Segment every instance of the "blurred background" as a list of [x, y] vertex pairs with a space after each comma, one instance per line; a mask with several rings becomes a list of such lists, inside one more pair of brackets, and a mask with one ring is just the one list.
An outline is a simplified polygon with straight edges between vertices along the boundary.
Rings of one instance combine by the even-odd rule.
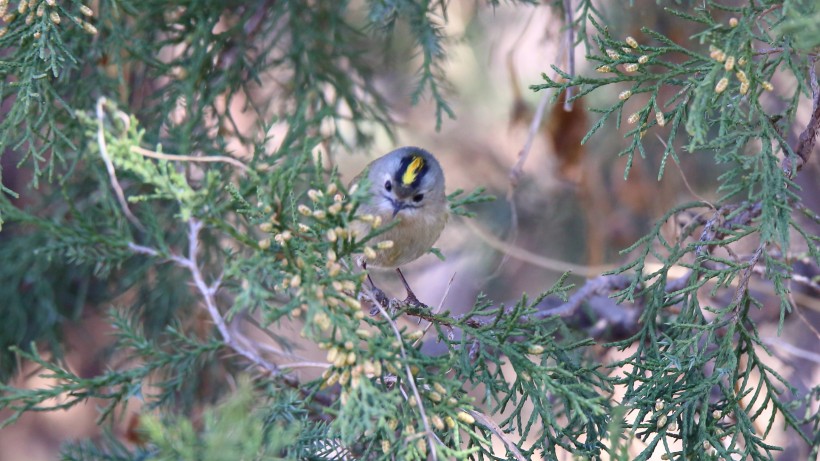
[[[403, 268], [409, 282], [423, 303], [438, 305], [447, 292], [445, 306], [456, 314], [470, 308], [480, 293], [498, 302], [515, 302], [523, 292], [535, 296], [551, 287], [565, 270], [573, 270], [569, 281], [580, 286], [591, 276], [623, 263], [629, 257], [618, 253], [641, 237], [661, 214], [675, 204], [700, 198], [714, 199], [716, 179], [721, 172], [708, 155], [679, 151], [682, 165], [669, 163], [658, 181], [659, 158], [651, 155], [664, 147], [650, 132], [646, 141], [649, 158], [636, 160], [628, 177], [624, 178], [625, 159], [616, 156], [628, 143], [610, 122], [584, 145], [579, 143], [597, 117], [587, 108], [607, 106], [617, 99], [617, 92], [595, 92], [574, 102], [571, 113], [564, 110], [560, 101], [546, 105], [543, 123], [536, 127], [515, 188], [510, 176], [528, 139], [533, 117], [543, 95], [527, 88], [542, 81], [542, 72], [554, 77], [551, 64], [567, 70], [567, 51], [562, 18], [548, 5], [482, 7], [472, 0], [450, 1], [445, 35], [451, 38], [445, 72], [451, 84], [448, 99], [456, 116], [437, 129], [431, 100], [410, 104], [417, 63], [391, 55], [375, 82], [389, 98], [397, 125], [396, 140], [382, 133], [368, 152], [350, 152], [335, 147], [321, 153], [334, 161], [346, 183], [371, 160], [401, 145], [417, 145], [435, 153], [445, 170], [448, 192], [485, 187], [497, 200], [471, 208], [478, 216], [471, 220], [453, 217], [437, 245], [446, 258], [444, 262], [429, 254]], [[820, 301], [816, 292], [796, 292], [801, 315], [787, 318], [783, 337], [776, 337], [779, 308], [774, 294], [759, 313], [763, 338], [770, 338], [773, 365], [802, 391], [820, 381], [816, 330], [820, 329]], [[99, 436], [95, 401], [66, 411], [28, 415], [0, 432], [0, 460], [55, 460], [64, 440]], [[671, 22], [654, 0], [603, 4], [613, 36], [632, 36], [642, 42], [641, 26], [651, 28], [690, 46], [690, 23]], [[93, 357], [111, 341], [109, 325], [98, 316], [105, 308], [86, 310], [80, 320], [66, 324], [65, 338], [69, 345], [66, 362], [92, 376], [99, 365]], [[799, 176], [807, 205], [818, 213], [817, 161]], [[403, 297], [403, 289], [392, 271], [374, 273], [378, 285], [396, 297]], [[115, 431], [127, 439], [137, 408], [124, 412]], [[584, 58], [584, 47], [575, 48], [576, 73], [594, 72]], [[618, 360], [618, 352], [600, 350], [602, 363]], [[775, 433], [773, 443], [789, 447], [787, 434]], [[399, 56], [407, 46], [398, 40], [387, 45]], [[771, 290], [759, 279], [751, 286], [765, 295]], [[43, 385], [35, 376], [17, 379], [31, 386]], [[802, 111], [795, 126], [804, 126], [809, 113]], [[799, 459], [800, 447], [780, 459]], [[305, 357], [324, 357], [320, 351], [304, 351]], [[774, 82], [776, 88], [788, 88], [790, 81]]]

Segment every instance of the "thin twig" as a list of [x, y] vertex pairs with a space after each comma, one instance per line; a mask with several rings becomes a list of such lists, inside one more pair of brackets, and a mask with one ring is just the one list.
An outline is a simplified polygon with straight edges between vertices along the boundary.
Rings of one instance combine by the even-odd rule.
[[[446, 299], [449, 294], [454, 279], [456, 275], [455, 272], [448, 282], [447, 286], [443, 295], [439, 303], [436, 307], [432, 312], [433, 315], [438, 314], [441, 310]], [[432, 327], [433, 323], [428, 321], [428, 324], [424, 327], [423, 332], [425, 334]], [[419, 338], [413, 345], [415, 348], [423, 338]]]
[[[568, 70], [567, 72], [570, 77], [573, 77], [575, 73], [575, 66], [574, 47], [575, 43], [574, 32], [574, 23], [572, 5], [571, 0], [564, 0], [563, 2], [565, 17], [567, 61]], [[572, 104], [571, 100], [573, 86], [566, 87], [563, 108], [567, 112], [572, 112]]]
[[512, 453], [515, 458], [520, 461], [526, 461], [526, 459], [515, 444], [493, 420], [482, 413], [474, 410], [464, 410], [469, 414], [480, 424], [485, 427], [498, 437], [504, 444], [509, 452]]
[[197, 261], [197, 255], [199, 247], [199, 236], [202, 226], [201, 222], [193, 218], [188, 221], [188, 233], [189, 243], [187, 256], [173, 255], [164, 255], [155, 249], [132, 243], [127, 244], [129, 248], [136, 253], [157, 257], [163, 257], [186, 269], [190, 272], [194, 285], [204, 301], [206, 309], [221, 335], [225, 344], [237, 353], [274, 376], [281, 376], [281, 370], [274, 364], [264, 359], [255, 351], [239, 343], [232, 334], [224, 318], [219, 311], [216, 301], [216, 294], [220, 285], [219, 279], [210, 285], [206, 282]]
[[119, 203], [127, 219], [136, 227], [141, 231], [145, 231], [145, 228], [135, 215], [130, 210], [122, 188], [119, 183], [116, 175], [116, 171], [107, 150], [105, 138], [104, 125], [105, 113], [103, 107], [106, 101], [106, 97], [100, 97], [97, 101], [96, 107], [97, 127], [97, 138], [100, 154], [106, 167], [112, 187]]
[[818, 132], [820, 129], [820, 87], [816, 73], [815, 66], [816, 59], [812, 59], [809, 69], [810, 82], [812, 90], [812, 112], [808, 123], [804, 131], [800, 134], [797, 146], [794, 150], [799, 159], [796, 167], [791, 164], [791, 156], [786, 156], [783, 163], [783, 168], [788, 176], [791, 177], [794, 171], [799, 171], [804, 165], [808, 163], [814, 149]]
[[788, 343], [779, 338], [771, 337], [766, 337], [762, 338], [762, 341], [768, 344], [779, 348], [794, 356], [820, 364], [820, 354], [799, 348]]
[[226, 156], [202, 156], [180, 155], [174, 155], [156, 152], [137, 146], [132, 147], [132, 151], [141, 155], [152, 158], [172, 161], [187, 162], [205, 162], [203, 163], [219, 162], [228, 163], [237, 167], [246, 172], [250, 169], [245, 164], [234, 158]]
[[481, 228], [470, 220], [465, 220], [466, 226], [490, 246], [510, 257], [526, 262], [535, 266], [562, 273], [569, 271], [584, 277], [591, 277], [611, 269], [616, 266], [587, 266], [579, 265], [541, 256], [519, 247], [502, 241]]
[[398, 341], [400, 353], [405, 367], [406, 379], [414, 395], [425, 430], [430, 451], [430, 456], [433, 461], [437, 461], [438, 459], [435, 443], [435, 435], [430, 425], [420, 394], [416, 385], [414, 377], [410, 368], [408, 356], [407, 356], [401, 334], [395, 322], [380, 304], [370, 288], [366, 286], [362, 286], [364, 293], [369, 298], [385, 320], [391, 327]]

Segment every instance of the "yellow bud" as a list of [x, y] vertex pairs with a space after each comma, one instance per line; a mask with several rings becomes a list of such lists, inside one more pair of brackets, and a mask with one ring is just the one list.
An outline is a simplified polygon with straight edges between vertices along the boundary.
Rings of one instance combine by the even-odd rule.
[[727, 78], [725, 77], [724, 77], [720, 80], [719, 80], [715, 87], [715, 91], [716, 93], [720, 93], [724, 91], [727, 87], [729, 82]]
[[639, 57], [638, 61], [640, 64], [644, 64], [648, 62], [649, 60], [649, 56], [647, 55], [643, 55]]
[[353, 292], [357, 291], [356, 283], [350, 280], [346, 280], [342, 282], [343, 289], [349, 292]]
[[311, 201], [315, 202], [319, 201], [322, 197], [322, 193], [319, 191], [314, 189], [310, 189], [307, 193], [308, 197], [312, 200]]
[[712, 413], [713, 420], [714, 419], [720, 419], [721, 415], [719, 410], [714, 410]]
[[[342, 267], [340, 264], [330, 261], [329, 260], [329, 265], [328, 274], [330, 277], [334, 277], [338, 275], [341, 271]], [[335, 257], [335, 252], [331, 250], [328, 254], [332, 253]]]
[[336, 242], [338, 238], [338, 236], [335, 230], [331, 229], [327, 231], [326, 236], [328, 241], [332, 242]]
[[663, 453], [661, 456], [661, 460], [665, 460], [664, 461], [669, 459], [669, 455], [667, 453]]
[[407, 335], [407, 339], [410, 341], [415, 341], [421, 338], [424, 334], [425, 333], [421, 330], [417, 330], [412, 332]]
[[610, 66], [606, 65], [604, 65], [597, 68], [596, 71], [602, 73], [606, 73], [611, 72], [611, 70]]
[[391, 449], [391, 444], [390, 440], [386, 439], [382, 439], [381, 442], [381, 448], [383, 453], [386, 454], [390, 453]]
[[452, 406], [456, 406], [458, 403], [457, 399], [456, 399], [453, 397], [449, 397], [447, 400], [448, 404]]
[[545, 351], [544, 347], [540, 345], [530, 345], [528, 348], [528, 353], [531, 354], [535, 355], [539, 355]]
[[633, 113], [628, 117], [627, 122], [630, 124], [634, 124], [638, 121], [639, 117], [639, 114], [637, 113]]
[[342, 210], [343, 206], [341, 203], [334, 203], [328, 207], [328, 212], [332, 215], [337, 215]]
[[[37, 18], [38, 17], [43, 17], [43, 16], [45, 12], [46, 4], [44, 3], [40, 3], [37, 8], [36, 11]], [[32, 7], [32, 5], [29, 6]]]
[[428, 398], [434, 402], [441, 402], [442, 398], [442, 395], [435, 391], [430, 391], [428, 394]]
[[619, 99], [622, 100], [626, 100], [630, 98], [632, 94], [631, 91], [627, 90], [622, 92], [619, 94]]
[[290, 287], [294, 288], [298, 288], [301, 284], [301, 278], [299, 274], [297, 274], [291, 279], [290, 283]]
[[346, 361], [347, 365], [352, 365], [356, 363], [356, 353], [352, 351], [347, 354]]
[[6, 14], [8, 6], [8, 0], [0, 0], [0, 17], [4, 16]]
[[326, 361], [330, 363], [331, 363], [335, 362], [337, 358], [339, 353], [339, 349], [336, 347], [332, 347], [328, 349], [328, 352], [326, 356]]
[[333, 372], [325, 379], [324, 386], [328, 387], [332, 386], [338, 382], [339, 378], [339, 374], [335, 372]]
[[360, 310], [358, 311], [356, 311], [353, 315], [354, 319], [358, 320], [362, 320], [365, 316], [364, 312]]
[[272, 223], [266, 222], [261, 224], [260, 225], [259, 227], [260, 231], [265, 232], [267, 233], [272, 231], [273, 227]]
[[23, 14], [27, 11], [28, 5], [28, 4], [25, 0], [21, 0], [19, 4], [18, 5], [18, 12], [21, 16]]
[[444, 430], [445, 426], [443, 421], [442, 418], [437, 415], [433, 414], [430, 419], [433, 425], [437, 430]]
[[529, 382], [532, 380], [532, 376], [526, 371], [521, 371], [519, 374], [522, 380]]
[[332, 195], [336, 193], [338, 189], [335, 183], [330, 183], [326, 190], [327, 195]]
[[300, 317], [302, 313], [302, 309], [298, 307], [291, 310], [290, 315], [295, 318], [296, 318]]
[[368, 330], [363, 329], [359, 329], [355, 331], [357, 335], [358, 336], [362, 339], [368, 339], [372, 337], [372, 333]]
[[411, 407], [415, 407], [417, 404], [417, 402], [414, 395], [413, 397], [412, 394], [408, 399], [408, 403]]
[[377, 248], [381, 250], [393, 248], [395, 243], [391, 240], [386, 240], [377, 243]]
[[0, 38], [1, 38], [7, 34], [8, 30], [8, 28], [7, 27], [4, 27], [0, 28]]
[[441, 394], [447, 394], [447, 390], [441, 384], [437, 382], [436, 381], [433, 385], [434, 389]]
[[95, 26], [87, 22], [83, 22], [82, 26], [85, 32], [91, 35], [96, 35], [98, 32]]
[[321, 220], [325, 219], [326, 215], [326, 212], [323, 210], [315, 210], [313, 213], [314, 218]]
[[735, 61], [735, 57], [733, 56], [728, 56], [724, 64], [724, 67], [726, 71], [731, 71], [734, 67]]
[[615, 51], [611, 49], [606, 49], [605, 51], [608, 56], [613, 60], [616, 60], [620, 58], [619, 54]]
[[626, 64], [624, 68], [626, 72], [635, 72], [638, 70], [639, 66], [637, 63], [628, 63], [630, 64]]
[[29, 13], [26, 18], [25, 20], [25, 24], [27, 25], [31, 25], [33, 22], [35, 18], [35, 14], [33, 13]]
[[665, 125], [665, 118], [663, 112], [659, 111], [656, 111], [655, 116], [656, 114], [656, 120], [658, 125], [662, 127]]
[[658, 418], [657, 422], [657, 426], [660, 428], [664, 427], [666, 425], [667, 421], [667, 417], [666, 415], [662, 415]]
[[41, 33], [40, 31], [36, 31], [33, 35], [34, 39], [40, 39], [41, 35]]
[[339, 384], [342, 386], [346, 386], [349, 381], [351, 376], [350, 374], [350, 370], [346, 369], [341, 373], [341, 374], [339, 378]]
[[382, 220], [381, 216], [375, 216], [373, 220], [372, 225], [373, 228], [377, 228], [381, 226], [382, 222]]
[[715, 60], [719, 62], [723, 62], [725, 59], [725, 53], [721, 50], [717, 48], [714, 48], [710, 53], [710, 57]]
[[93, 16], [93, 11], [89, 7], [85, 5], [81, 5], [79, 9], [80, 9], [80, 13], [84, 15], [85, 16], [89, 17]]
[[748, 79], [745, 72], [743, 70], [739, 70], [736, 72], [736, 76], [741, 83], [748, 83]]
[[749, 88], [749, 86], [748, 82], [742, 82], [739, 90], [740, 94], [744, 95], [748, 92]]
[[298, 222], [297, 227], [301, 233], [309, 233], [311, 230], [311, 228], [307, 225], [303, 223], [299, 223]]
[[475, 423], [475, 421], [474, 417], [466, 412], [462, 411], [457, 414], [457, 419], [458, 419], [463, 422], [471, 425]]
[[363, 251], [364, 254], [367, 259], [374, 259], [378, 256], [377, 255], [374, 249], [368, 246], [366, 246]]
[[303, 204], [299, 204], [297, 208], [297, 211], [301, 214], [305, 216], [310, 216], [311, 212], [310, 208]]
[[426, 458], [427, 450], [427, 442], [426, 438], [418, 438], [416, 441], [416, 448], [420, 453], [422, 458]]
[[454, 429], [456, 426], [454, 419], [450, 416], [449, 415], [444, 418], [445, 420], [446, 425], [451, 429]]
[[761, 86], [767, 91], [771, 92], [774, 88], [772, 84], [771, 83], [767, 81], [763, 81], [762, 83], [761, 81]]
[[258, 242], [259, 249], [263, 250], [267, 250], [271, 245], [271, 240], [269, 239], [263, 239]]
[[656, 411], [660, 411], [662, 410], [664, 405], [662, 401], [661, 400], [657, 400], [654, 407]]
[[746, 63], [747, 62], [746, 57], [740, 57], [737, 62], [738, 65], [740, 66], [744, 66]]
[[736, 27], [739, 23], [738, 19], [734, 17], [733, 17], [729, 19], [729, 24], [732, 28]]
[[678, 428], [677, 423], [676, 421], [672, 421], [670, 424], [668, 429], [671, 431], [677, 431]]
[[17, 15], [16, 14], [12, 12], [12, 13], [3, 14], [2, 19], [6, 24], [10, 23], [15, 19]]
[[630, 47], [634, 48], [638, 48], [638, 46], [639, 46], [637, 42], [633, 37], [629, 36], [627, 37], [626, 37], [625, 41]]

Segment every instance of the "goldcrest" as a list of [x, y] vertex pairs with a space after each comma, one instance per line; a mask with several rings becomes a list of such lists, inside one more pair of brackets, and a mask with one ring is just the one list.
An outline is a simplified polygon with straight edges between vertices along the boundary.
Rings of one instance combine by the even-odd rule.
[[[370, 232], [374, 223], [379, 221], [385, 226], [397, 221], [393, 227], [368, 242], [369, 246], [376, 247], [375, 255], [371, 252], [365, 260], [366, 265], [385, 268], [397, 268], [414, 260], [428, 252], [440, 235], [448, 219], [449, 208], [445, 194], [445, 181], [443, 172], [439, 163], [432, 154], [418, 147], [401, 147], [373, 161], [351, 182], [356, 185], [365, 173], [369, 181], [370, 195], [367, 201], [361, 204], [357, 211], [358, 216], [372, 215], [374, 219], [358, 220], [352, 227], [359, 239]], [[392, 241], [392, 245], [378, 243]]]

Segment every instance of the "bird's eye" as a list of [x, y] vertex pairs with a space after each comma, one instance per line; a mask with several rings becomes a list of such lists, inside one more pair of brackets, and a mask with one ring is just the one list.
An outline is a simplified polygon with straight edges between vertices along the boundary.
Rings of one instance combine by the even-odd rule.
[[387, 180], [384, 185], [385, 190], [389, 192], [392, 191], [392, 184], [390, 180]]
[[424, 197], [424, 194], [416, 194], [416, 195], [412, 197], [413, 201], [417, 203], [422, 201]]

